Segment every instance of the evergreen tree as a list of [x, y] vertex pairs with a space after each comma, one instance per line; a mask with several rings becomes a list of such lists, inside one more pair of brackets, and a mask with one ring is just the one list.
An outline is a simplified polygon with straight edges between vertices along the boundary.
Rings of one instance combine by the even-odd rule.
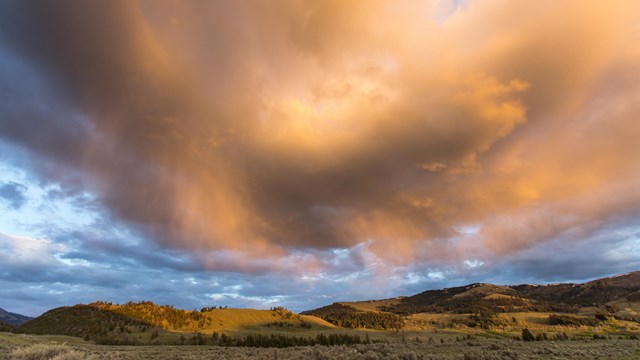
[[534, 341], [536, 340], [534, 335], [526, 328], [525, 327], [522, 331], [522, 340], [525, 341]]

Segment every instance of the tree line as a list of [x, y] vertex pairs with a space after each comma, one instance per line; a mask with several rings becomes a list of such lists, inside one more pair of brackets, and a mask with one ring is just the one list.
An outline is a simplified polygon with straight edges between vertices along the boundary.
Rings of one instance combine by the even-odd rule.
[[351, 328], [361, 328], [383, 330], [398, 330], [404, 328], [404, 319], [400, 316], [394, 314], [388, 313], [367, 312], [359, 311], [352, 307], [345, 305], [336, 303], [304, 313], [306, 314], [315, 315], [330, 323], [340, 327]]
[[197, 330], [209, 325], [211, 325], [212, 320], [197, 310], [188, 311], [175, 308], [169, 305], [158, 305], [148, 301], [142, 301], [140, 302], [129, 302], [119, 305], [115, 305], [105, 302], [95, 302], [90, 305], [126, 316], [131, 318], [140, 319], [161, 328], [175, 330], [180, 329]]

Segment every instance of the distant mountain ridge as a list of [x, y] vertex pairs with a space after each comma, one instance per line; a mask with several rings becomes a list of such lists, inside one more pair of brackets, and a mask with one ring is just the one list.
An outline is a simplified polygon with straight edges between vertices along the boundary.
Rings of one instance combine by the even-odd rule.
[[[532, 285], [528, 284], [503, 286], [483, 283], [476, 283], [463, 286], [426, 291], [410, 296], [389, 299], [352, 302], [340, 302], [320, 308], [303, 312], [303, 314], [315, 315], [328, 320], [340, 313], [339, 321], [345, 318], [345, 305], [353, 318], [356, 313], [379, 312], [406, 315], [422, 313], [448, 313], [459, 314], [525, 312], [547, 312], [574, 313], [584, 308], [591, 307], [598, 308], [608, 306], [608, 312], [612, 315], [621, 311], [617, 305], [640, 302], [640, 271], [598, 279], [583, 283], [566, 283], [543, 285]], [[620, 313], [624, 315], [638, 316], [638, 314]]]
[[553, 301], [579, 306], [600, 306], [610, 302], [625, 298], [630, 297], [629, 301], [638, 301], [640, 298], [636, 295], [640, 288], [640, 271], [602, 278], [580, 284], [569, 283], [565, 284], [541, 285], [518, 285], [512, 287], [523, 296], [538, 300]]
[[1, 308], [0, 309], [0, 322], [1, 322], [15, 326], [18, 326], [34, 318], [26, 316], [20, 314], [9, 312]]

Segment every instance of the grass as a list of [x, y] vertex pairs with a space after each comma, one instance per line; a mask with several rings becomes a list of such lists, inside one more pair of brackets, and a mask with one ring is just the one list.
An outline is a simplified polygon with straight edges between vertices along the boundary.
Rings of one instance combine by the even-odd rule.
[[437, 341], [417, 341], [409, 337], [409, 333], [405, 333], [405, 341], [397, 332], [388, 338], [389, 343], [365, 345], [327, 347], [297, 347], [281, 349], [267, 348], [227, 348], [211, 346], [108, 346], [91, 344], [86, 342], [54, 342], [48, 336], [29, 336], [6, 333], [0, 333], [0, 360], [14, 359], [43, 360], [47, 359], [66, 360], [87, 359], [92, 360], [105, 359], [109, 360], [124, 359], [136, 360], [141, 359], [179, 359], [188, 360], [211, 359], [356, 359], [360, 360], [399, 359], [417, 360], [436, 359], [476, 360], [481, 359], [610, 359], [632, 360], [640, 358], [640, 341], [623, 339], [605, 340], [589, 340], [548, 342], [524, 342], [489, 336], [474, 336], [463, 338], [452, 333], [439, 332]]
[[[406, 327], [401, 331], [386, 331], [338, 328], [314, 316], [299, 315], [283, 309], [271, 310], [236, 309], [210, 309], [201, 313], [200, 322], [205, 325], [197, 330], [209, 338], [214, 331], [231, 336], [244, 337], [251, 334], [282, 335], [313, 338], [319, 334], [349, 334], [384, 342], [380, 344], [326, 347], [313, 346], [278, 349], [272, 348], [226, 348], [215, 346], [175, 346], [189, 343], [194, 333], [190, 329], [191, 323], [172, 331], [151, 327], [146, 328], [135, 325], [126, 326], [123, 333], [115, 327], [114, 334], [135, 341], [130, 343], [156, 346], [138, 346], [100, 345], [75, 337], [56, 335], [32, 335], [0, 333], [0, 359], [51, 359], [62, 360], [85, 359], [239, 359], [253, 358], [260, 359], [420, 359], [543, 359], [560, 358], [575, 359], [590, 358], [640, 359], [640, 341], [626, 338], [640, 332], [640, 326], [637, 322], [617, 320], [611, 317], [595, 326], [550, 326], [549, 319], [550, 313], [527, 312], [495, 314], [488, 328], [466, 326], [472, 314], [415, 314], [406, 317]], [[528, 343], [512, 340], [522, 334], [522, 328], [528, 328], [535, 336], [545, 334], [551, 339], [565, 332], [572, 341], [543, 341]], [[594, 319], [593, 314], [585, 308], [585, 312], [570, 315], [577, 318]], [[364, 302], [358, 304], [363, 309], [377, 304]], [[97, 313], [98, 319], [105, 314]], [[119, 318], [108, 316], [111, 320]]]
[[[315, 316], [303, 315], [296, 314], [284, 309], [270, 310], [228, 308], [220, 309], [217, 308], [197, 313], [205, 318], [196, 327], [194, 322], [190, 322], [174, 329], [167, 320], [158, 321], [142, 316], [139, 319], [168, 330], [188, 332], [196, 330], [204, 333], [241, 331], [244, 329], [250, 329], [263, 328], [268, 332], [269, 324], [276, 323], [285, 323], [289, 325], [293, 328], [300, 328], [303, 322], [308, 323], [312, 328], [321, 329], [325, 329], [334, 328], [335, 326]], [[111, 305], [100, 305], [102, 309], [126, 315], [127, 305], [109, 304]], [[142, 313], [146, 313], [144, 306], [140, 306]], [[158, 307], [155, 305], [147, 305], [147, 308]], [[187, 311], [181, 310], [177, 310], [187, 313]]]

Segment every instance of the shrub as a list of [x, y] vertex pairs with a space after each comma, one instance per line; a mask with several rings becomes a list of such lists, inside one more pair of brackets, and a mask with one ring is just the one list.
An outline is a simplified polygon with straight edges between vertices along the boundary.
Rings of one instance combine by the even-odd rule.
[[572, 326], [576, 327], [581, 326], [597, 326], [600, 321], [595, 318], [583, 318], [567, 315], [553, 314], [549, 316], [549, 325], [555, 325]]
[[87, 359], [87, 355], [85, 353], [68, 348], [66, 345], [54, 344], [36, 344], [26, 347], [20, 347], [13, 350], [10, 355], [10, 359], [23, 360], [76, 360]]
[[525, 327], [522, 331], [522, 337], [523, 341], [534, 341], [536, 340], [534, 335], [526, 328]]

